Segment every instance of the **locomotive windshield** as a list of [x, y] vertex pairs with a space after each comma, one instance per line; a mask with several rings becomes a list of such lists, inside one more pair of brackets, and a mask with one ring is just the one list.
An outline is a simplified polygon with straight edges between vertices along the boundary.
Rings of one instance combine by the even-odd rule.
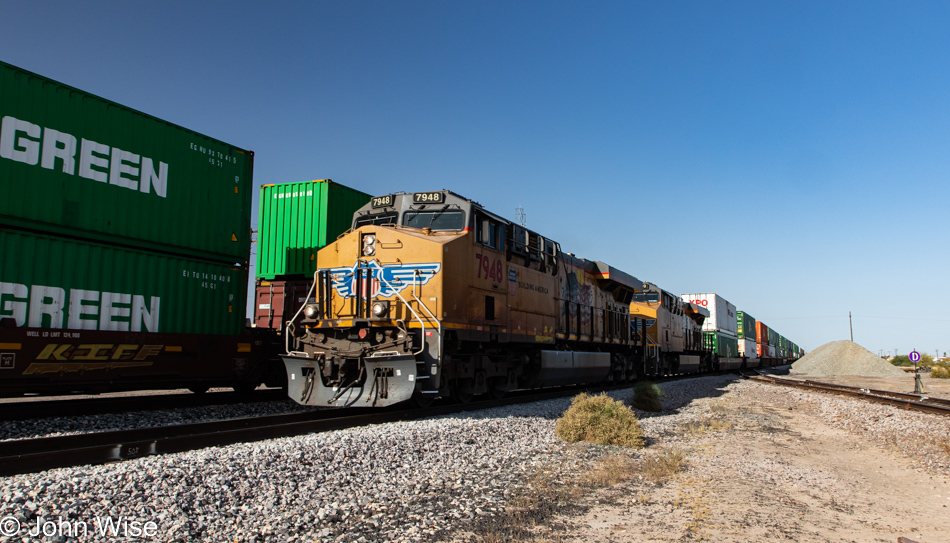
[[637, 302], [659, 302], [659, 293], [654, 291], [649, 291], [647, 292], [639, 292], [634, 294], [633, 300]]
[[404, 213], [402, 223], [404, 226], [408, 226], [416, 228], [431, 228], [432, 230], [451, 231], [459, 231], [465, 228], [465, 212], [458, 210], [450, 211], [408, 211]]
[[397, 224], [397, 212], [392, 211], [390, 212], [386, 212], [375, 214], [370, 214], [361, 216], [355, 219], [354, 228], [358, 228], [362, 226], [370, 225]]

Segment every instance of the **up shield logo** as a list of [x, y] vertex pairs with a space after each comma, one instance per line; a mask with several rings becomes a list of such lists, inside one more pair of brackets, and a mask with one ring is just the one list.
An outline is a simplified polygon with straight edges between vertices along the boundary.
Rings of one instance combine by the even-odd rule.
[[356, 270], [361, 268], [365, 282], [367, 270], [372, 283], [367, 282], [367, 287], [371, 288], [369, 296], [387, 298], [395, 295], [408, 287], [415, 285], [424, 285], [441, 270], [441, 263], [428, 263], [393, 265], [381, 265], [376, 261], [370, 262], [357, 262], [353, 267], [329, 268], [333, 288], [341, 297], [346, 298], [354, 297], [356, 293]]

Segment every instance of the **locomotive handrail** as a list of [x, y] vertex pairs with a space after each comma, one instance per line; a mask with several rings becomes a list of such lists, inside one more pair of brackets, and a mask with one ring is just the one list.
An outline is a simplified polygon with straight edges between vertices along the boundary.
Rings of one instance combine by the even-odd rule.
[[395, 294], [405, 305], [415, 319], [419, 321], [422, 327], [422, 339], [420, 349], [418, 352], [414, 352], [413, 355], [419, 355], [424, 351], [425, 339], [425, 323], [413, 309], [403, 296], [383, 277], [383, 274], [378, 274], [377, 279], [382, 282], [388, 287], [395, 292]]
[[[289, 338], [291, 337], [294, 327], [293, 323], [308, 303], [304, 302], [292, 318], [286, 322], [285, 345], [285, 351], [287, 354], [292, 356], [300, 353], [296, 352], [292, 352], [289, 348]], [[317, 278], [320, 270], [319, 269], [314, 272], [314, 280], [304, 300], [309, 300], [317, 284]], [[308, 359], [309, 355], [307, 355]]]
[[[436, 324], [438, 332], [438, 358], [441, 359], [442, 351], [442, 336], [441, 322], [432, 312], [422, 300], [416, 295], [416, 287], [419, 282], [418, 280], [414, 281], [412, 293], [414, 298], [429, 315], [429, 316]], [[421, 276], [421, 272], [418, 269], [414, 271], [417, 278]]]

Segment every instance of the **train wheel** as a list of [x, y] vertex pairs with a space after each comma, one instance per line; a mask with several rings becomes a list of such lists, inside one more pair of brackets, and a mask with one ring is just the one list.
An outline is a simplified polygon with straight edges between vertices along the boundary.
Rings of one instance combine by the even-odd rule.
[[438, 394], [424, 393], [417, 387], [414, 391], [412, 398], [412, 401], [419, 407], [424, 409], [430, 407], [438, 396]]
[[455, 401], [462, 404], [467, 404], [471, 402], [474, 396], [472, 391], [474, 387], [474, 383], [472, 379], [462, 379], [460, 380], [456, 380], [452, 388], [452, 396]]
[[494, 399], [502, 399], [507, 393], [507, 381], [505, 378], [497, 377], [491, 379], [489, 383], [489, 394]]

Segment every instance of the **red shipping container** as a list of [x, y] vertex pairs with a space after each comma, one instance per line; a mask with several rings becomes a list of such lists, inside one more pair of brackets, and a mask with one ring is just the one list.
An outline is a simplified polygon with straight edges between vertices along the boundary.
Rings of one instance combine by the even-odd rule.
[[768, 344], [769, 332], [769, 328], [765, 324], [760, 321], [756, 321], [755, 325], [756, 329], [756, 334], [757, 342], [762, 343]]
[[[286, 322], [291, 319], [305, 302], [312, 282], [309, 278], [278, 281], [258, 281], [256, 288], [255, 301], [255, 326], [262, 328], [271, 328], [282, 332]], [[315, 301], [315, 295], [311, 294], [310, 301]]]

